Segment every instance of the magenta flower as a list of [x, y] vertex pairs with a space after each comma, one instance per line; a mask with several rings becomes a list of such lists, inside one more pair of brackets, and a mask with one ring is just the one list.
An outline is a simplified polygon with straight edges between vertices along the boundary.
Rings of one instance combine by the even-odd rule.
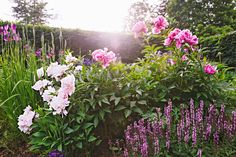
[[140, 36], [142, 35], [140, 34], [147, 33], [148, 30], [146, 25], [144, 21], [140, 21], [138, 22], [133, 26], [132, 31], [133, 32], [134, 32], [135, 39], [136, 38], [138, 38]]
[[188, 60], [188, 57], [185, 55], [184, 54], [181, 58], [182, 61], [184, 61]]
[[216, 67], [209, 64], [208, 64], [204, 66], [204, 72], [211, 75], [215, 74], [217, 72]]
[[167, 38], [168, 39], [165, 39], [164, 45], [167, 46], [169, 46], [172, 42], [173, 40], [174, 42], [175, 38], [179, 33], [180, 31], [181, 33], [181, 30], [177, 28], [174, 29], [174, 30], [170, 32]]
[[106, 48], [103, 49], [105, 50], [100, 49], [96, 50], [92, 53], [92, 56], [94, 60], [102, 63], [102, 67], [105, 68], [109, 66], [110, 64], [111, 63], [115, 61], [116, 60], [116, 56], [114, 52], [110, 51], [108, 53], [108, 49]]
[[35, 50], [35, 54], [37, 57], [41, 57], [41, 53], [42, 49], [41, 48], [39, 49], [36, 51]]
[[158, 34], [162, 31], [160, 30], [163, 30], [169, 25], [165, 17], [161, 16], [157, 16], [159, 17], [153, 19], [154, 26], [153, 31], [152, 29], [153, 34]]

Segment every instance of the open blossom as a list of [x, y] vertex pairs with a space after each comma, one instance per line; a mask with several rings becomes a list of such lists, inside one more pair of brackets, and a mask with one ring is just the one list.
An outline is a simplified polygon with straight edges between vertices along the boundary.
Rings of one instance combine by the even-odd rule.
[[78, 60], [76, 57], [72, 56], [72, 54], [70, 52], [67, 56], [66, 54], [66, 63], [77, 62]]
[[35, 54], [37, 57], [41, 57], [42, 51], [41, 47], [40, 50], [39, 48], [36, 52], [35, 50]]
[[75, 71], [74, 72], [75, 74], [80, 72], [81, 70], [82, 72], [83, 66], [79, 65], [75, 67]]
[[47, 90], [46, 89], [42, 95], [43, 101], [50, 102], [53, 97], [53, 95], [56, 91], [54, 87], [49, 86]]
[[51, 78], [56, 78], [54, 79], [58, 80], [58, 77], [62, 76], [66, 71], [67, 69], [68, 71], [68, 67], [65, 65], [59, 65], [58, 62], [54, 62], [56, 63], [51, 63], [50, 65], [47, 69], [47, 75], [53, 77]]
[[140, 21], [138, 22], [133, 26], [132, 31], [133, 33], [134, 31], [134, 35], [136, 39], [137, 38], [142, 34], [145, 33], [147, 33], [148, 30], [146, 25], [144, 21]]
[[64, 99], [58, 96], [54, 96], [49, 104], [52, 109], [54, 110], [53, 113], [54, 115], [58, 114], [67, 115], [68, 111], [67, 113], [66, 108], [69, 104], [69, 101], [66, 99]]
[[217, 71], [215, 66], [210, 66], [212, 65], [208, 64], [204, 66], [204, 69], [205, 73], [210, 74], [211, 74], [211, 75], [216, 73]]
[[164, 45], [167, 46], [168, 46], [172, 43], [171, 42], [175, 40], [175, 38], [179, 33], [180, 31], [181, 33], [181, 30], [177, 28], [174, 29], [174, 30], [170, 32], [167, 38], [168, 39], [165, 39]]
[[160, 15], [161, 16], [157, 16], [159, 17], [153, 19], [154, 26], [153, 31], [152, 29], [153, 34], [158, 34], [162, 31], [160, 30], [163, 30], [169, 25], [165, 17], [164, 17]]
[[40, 69], [37, 69], [37, 77], [40, 78], [44, 76], [44, 70], [42, 66]]
[[107, 52], [108, 51], [105, 47], [104, 50], [100, 49], [96, 50], [92, 53], [92, 56], [94, 60], [102, 63], [103, 68], [105, 68], [109, 66], [110, 64], [111, 63], [115, 61], [116, 60], [116, 56], [114, 52], [111, 51]]
[[184, 54], [181, 58], [182, 61], [184, 61], [188, 60], [188, 57], [185, 55]]
[[45, 79], [43, 80], [38, 80], [32, 87], [34, 90], [39, 91], [40, 91], [40, 95], [42, 92], [42, 91], [46, 86], [51, 84], [51, 82]]
[[61, 88], [63, 89], [64, 93], [70, 96], [74, 93], [75, 89], [75, 76], [73, 75], [68, 75], [68, 76], [62, 79], [61, 80]]
[[24, 113], [18, 117], [18, 128], [23, 132], [27, 134], [29, 134], [32, 129], [31, 126], [33, 123], [33, 119], [36, 115], [34, 111], [31, 110], [33, 109], [29, 106], [28, 106], [24, 109]]

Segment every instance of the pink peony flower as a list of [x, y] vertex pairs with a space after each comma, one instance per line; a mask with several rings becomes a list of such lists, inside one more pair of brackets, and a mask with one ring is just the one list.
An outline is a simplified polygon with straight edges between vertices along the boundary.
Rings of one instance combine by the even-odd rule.
[[70, 96], [74, 93], [75, 89], [75, 78], [73, 74], [71, 75], [69, 75], [61, 80], [61, 87], [64, 93]]
[[136, 39], [137, 38], [142, 34], [145, 33], [147, 33], [148, 30], [146, 25], [144, 21], [140, 21], [138, 22], [133, 26], [132, 31], [133, 33], [134, 31], [134, 35]]
[[[191, 32], [189, 31], [191, 30], [186, 29], [184, 30], [182, 30], [175, 38], [176, 40], [176, 44], [177, 48], [180, 48], [182, 45], [182, 44], [187, 43], [191, 46], [199, 44], [198, 43], [198, 39], [196, 35], [193, 36]], [[178, 46], [177, 47], [177, 42], [178, 42]], [[180, 44], [181, 46], [179, 46]]]
[[29, 134], [32, 129], [31, 126], [33, 123], [33, 119], [36, 115], [34, 111], [31, 110], [33, 109], [29, 106], [28, 106], [24, 109], [24, 113], [18, 117], [18, 128], [23, 132], [27, 134]]
[[174, 30], [170, 32], [167, 38], [168, 39], [165, 39], [164, 45], [167, 46], [168, 46], [172, 43], [171, 42], [175, 40], [175, 38], [179, 33], [180, 31], [181, 33], [181, 30], [177, 28], [174, 29]]
[[69, 53], [70, 54], [66, 55], [66, 63], [78, 62], [77, 61], [79, 60], [75, 57], [71, 55], [73, 54]]
[[32, 90], [33, 89], [40, 92], [41, 95], [43, 91], [43, 90], [46, 86], [51, 84], [51, 82], [45, 79], [43, 80], [39, 80], [32, 86]]
[[92, 56], [95, 61], [98, 61], [102, 63], [103, 68], [105, 68], [109, 66], [110, 64], [111, 63], [115, 61], [116, 60], [116, 56], [114, 52], [111, 51], [107, 52], [108, 50], [106, 47], [104, 50], [100, 49], [96, 50], [92, 53]]
[[188, 60], [188, 57], [185, 55], [184, 54], [181, 58], [182, 61], [184, 61]]
[[49, 86], [47, 90], [46, 89], [42, 95], [43, 101], [50, 102], [53, 97], [53, 93], [54, 95], [55, 93], [56, 92], [54, 87]]
[[53, 77], [51, 78], [56, 78], [54, 79], [59, 80], [59, 77], [63, 75], [66, 71], [67, 69], [68, 71], [68, 67], [65, 65], [58, 65], [58, 62], [54, 62], [56, 63], [51, 63], [49, 67], [47, 69], [47, 75]]
[[44, 76], [44, 70], [42, 66], [40, 69], [37, 69], [37, 75], [38, 79]]
[[59, 114], [66, 115], [69, 113], [66, 111], [66, 107], [69, 105], [69, 101], [66, 99], [64, 99], [58, 96], [55, 96], [55, 98], [54, 96], [49, 104], [50, 106], [54, 111], [53, 110], [53, 115]]
[[158, 18], [153, 19], [154, 26], [153, 31], [152, 29], [153, 34], [158, 34], [162, 31], [160, 30], [163, 30], [169, 25], [165, 17], [161, 16], [156, 17]]
[[216, 73], [217, 71], [215, 66], [210, 66], [212, 65], [208, 64], [204, 66], [204, 69], [205, 73], [210, 74], [211, 75]]

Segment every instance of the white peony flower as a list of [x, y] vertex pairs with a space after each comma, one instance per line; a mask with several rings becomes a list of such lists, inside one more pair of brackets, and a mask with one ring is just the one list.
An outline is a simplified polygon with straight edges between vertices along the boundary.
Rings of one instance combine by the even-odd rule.
[[64, 99], [58, 96], [54, 96], [49, 104], [50, 105], [50, 109], [51, 107], [54, 111], [53, 112], [54, 115], [58, 114], [67, 115], [68, 111], [67, 113], [66, 108], [69, 104], [69, 101], [66, 99]]
[[40, 78], [44, 76], [44, 70], [42, 66], [40, 69], [37, 69], [37, 77]]
[[33, 123], [32, 121], [36, 114], [33, 110], [32, 112], [32, 108], [29, 106], [28, 106], [24, 109], [24, 113], [18, 117], [18, 128], [23, 132], [27, 134], [29, 134], [32, 129], [31, 126]]
[[54, 62], [56, 63], [51, 63], [50, 65], [47, 69], [47, 75], [53, 77], [51, 78], [55, 78], [56, 80], [60, 79], [58, 77], [62, 76], [66, 71], [67, 69], [68, 71], [68, 67], [65, 65], [58, 65], [58, 62]]
[[46, 89], [42, 95], [43, 101], [50, 102], [53, 97], [52, 93], [53, 95], [56, 91], [54, 87], [49, 86], [47, 90]]
[[75, 89], [75, 77], [72, 73], [71, 75], [69, 75], [61, 80], [61, 87], [64, 93], [70, 96], [74, 93]]
[[70, 52], [67, 56], [66, 54], [66, 63], [77, 62], [78, 60], [75, 56], [74, 58]]
[[51, 84], [51, 82], [45, 79], [43, 80], [38, 80], [32, 87], [33, 89], [40, 92], [41, 95], [43, 91], [43, 90], [46, 86]]

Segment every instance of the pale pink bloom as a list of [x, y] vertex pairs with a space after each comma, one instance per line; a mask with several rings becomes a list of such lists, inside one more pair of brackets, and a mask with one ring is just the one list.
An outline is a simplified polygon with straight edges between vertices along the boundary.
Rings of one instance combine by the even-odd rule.
[[68, 99], [68, 93], [61, 87], [58, 91], [58, 97], [60, 97], [64, 99]]
[[43, 101], [50, 102], [53, 97], [53, 94], [57, 93], [56, 92], [55, 88], [50, 86], [49, 86], [47, 90], [46, 89], [42, 95]]
[[78, 60], [76, 57], [72, 56], [72, 54], [70, 52], [67, 56], [66, 54], [66, 63], [77, 62]]
[[140, 34], [147, 33], [148, 30], [146, 25], [144, 21], [140, 21], [138, 22], [133, 26], [132, 31], [133, 33], [134, 31], [134, 37], [137, 38], [140, 36], [142, 35]]
[[56, 63], [51, 63], [50, 65], [47, 69], [47, 75], [53, 77], [51, 78], [55, 78], [56, 80], [60, 79], [58, 78], [63, 75], [66, 71], [67, 69], [68, 71], [68, 66], [64, 65], [59, 65], [58, 62], [54, 62]]
[[33, 123], [33, 118], [35, 117], [35, 113], [30, 106], [28, 106], [24, 109], [24, 113], [18, 117], [18, 128], [23, 132], [27, 134], [29, 134], [32, 129], [31, 126]]
[[216, 73], [218, 71], [215, 69], [218, 69], [214, 66], [210, 66], [212, 65], [208, 64], [204, 66], [204, 69], [205, 73], [210, 74], [211, 74], [211, 75]]
[[164, 30], [167, 26], [168, 27], [169, 24], [168, 23], [165, 17], [164, 17], [160, 15], [161, 16], [157, 16], [159, 17], [153, 19], [154, 26], [153, 31], [152, 29], [153, 34], [158, 34], [162, 31], [160, 30]]
[[105, 50], [99, 49], [97, 50], [95, 50], [92, 54], [92, 56], [95, 61], [98, 61], [102, 63], [103, 68], [105, 68], [110, 65], [110, 63], [114, 62], [116, 60], [116, 56], [114, 52], [110, 51], [108, 52], [107, 53], [108, 49], [103, 49]]
[[79, 65], [75, 67], [75, 71], [74, 72], [75, 74], [80, 72], [81, 70], [82, 72], [83, 66]]
[[39, 80], [32, 86], [32, 90], [33, 89], [40, 92], [41, 95], [43, 90], [48, 84], [49, 86], [51, 84], [51, 82], [45, 79], [41, 80]]
[[181, 58], [182, 61], [184, 61], [188, 60], [188, 57], [185, 55], [184, 54]]
[[40, 78], [44, 76], [44, 70], [42, 66], [40, 69], [37, 69], [37, 77]]
[[54, 96], [49, 104], [51, 109], [52, 107], [53, 111], [54, 109], [53, 114], [54, 115], [58, 114], [67, 115], [68, 112], [66, 111], [66, 107], [69, 106], [69, 101], [66, 99], [64, 99], [58, 96], [55, 96], [55, 98]]
[[171, 65], [175, 65], [177, 63], [172, 59], [168, 59], [167, 62]]
[[72, 73], [71, 75], [69, 75], [66, 77], [62, 79], [61, 80], [61, 88], [63, 89], [64, 93], [70, 96], [74, 93], [75, 89], [75, 77]]

